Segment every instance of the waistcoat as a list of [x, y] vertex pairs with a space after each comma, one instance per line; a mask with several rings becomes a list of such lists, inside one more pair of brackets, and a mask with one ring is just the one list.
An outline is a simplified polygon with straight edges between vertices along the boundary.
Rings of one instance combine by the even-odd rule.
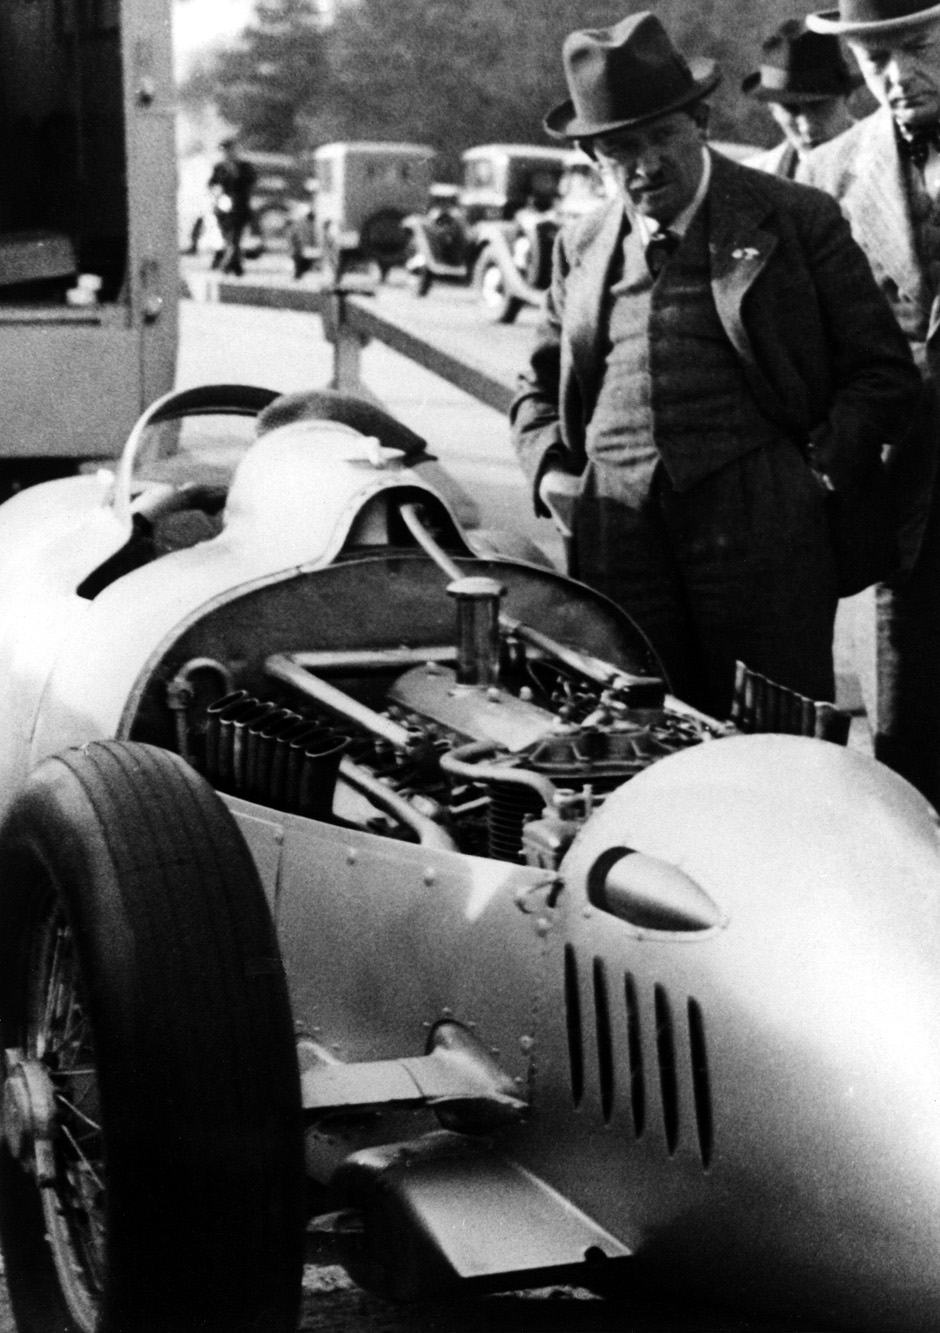
[[647, 467], [650, 458], [659, 459], [675, 489], [682, 492], [736, 458], [781, 437], [780, 431], [762, 416], [748, 386], [738, 357], [727, 336], [716, 309], [711, 288], [706, 204], [697, 213], [680, 246], [654, 283], [651, 279], [639, 239], [633, 231], [626, 239], [623, 279], [612, 288], [609, 321], [609, 346], [602, 385], [587, 433], [587, 454], [596, 462], [626, 468]]

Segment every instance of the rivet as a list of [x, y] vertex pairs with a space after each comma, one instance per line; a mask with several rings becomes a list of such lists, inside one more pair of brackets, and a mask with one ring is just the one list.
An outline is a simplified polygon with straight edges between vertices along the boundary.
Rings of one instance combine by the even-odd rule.
[[519, 1047], [523, 1053], [528, 1054], [534, 1048], [535, 1042], [534, 1038], [528, 1035], [524, 1035], [519, 1038]]
[[494, 1046], [490, 1048], [490, 1054], [495, 1057], [499, 1057], [500, 1053], [500, 1048]]
[[347, 851], [346, 856], [347, 864], [352, 865], [356, 864], [358, 858], [358, 854], [356, 850], [350, 847]]
[[433, 868], [429, 868], [424, 871], [423, 880], [424, 885], [429, 887], [435, 884], [436, 880], [436, 873]]
[[283, 846], [285, 839], [285, 830], [279, 826], [275, 831], [273, 840], [276, 846]]
[[547, 917], [539, 917], [535, 926], [537, 935], [545, 937], [552, 930], [552, 922]]
[[453, 1010], [448, 1007], [444, 1007], [441, 1011], [442, 1017], [445, 1019], [451, 1019], [453, 1016]]
[[588, 905], [583, 908], [582, 914], [584, 918], [589, 918], [593, 915], [593, 911], [592, 907]]

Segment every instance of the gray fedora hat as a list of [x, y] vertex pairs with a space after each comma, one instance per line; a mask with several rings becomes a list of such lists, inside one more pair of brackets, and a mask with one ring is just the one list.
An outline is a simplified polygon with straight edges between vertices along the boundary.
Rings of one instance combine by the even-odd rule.
[[720, 83], [720, 72], [714, 60], [686, 60], [673, 45], [660, 20], [647, 10], [626, 18], [611, 28], [573, 31], [563, 45], [563, 59], [570, 98], [549, 112], [543, 123], [553, 137], [571, 139], [588, 138], [649, 121], [705, 98]]
[[808, 31], [800, 19], [787, 19], [762, 44], [761, 67], [742, 81], [742, 92], [758, 101], [793, 104], [810, 103], [835, 97], [847, 96], [862, 84], [862, 77], [850, 69], [837, 36]]
[[840, 9], [823, 11], [811, 14], [806, 19], [807, 27], [816, 32], [848, 36], [869, 34], [876, 35], [940, 19], [940, 3], [925, 3], [921, 0], [840, 0]]

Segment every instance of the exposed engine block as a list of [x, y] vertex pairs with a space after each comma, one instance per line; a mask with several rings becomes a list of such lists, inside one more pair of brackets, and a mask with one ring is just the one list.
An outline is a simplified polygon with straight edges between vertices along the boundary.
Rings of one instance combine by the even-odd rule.
[[[426, 838], [432, 825], [453, 849], [508, 861], [528, 861], [553, 867], [580, 826], [613, 789], [662, 757], [730, 730], [666, 698], [661, 681], [632, 679], [602, 687], [539, 653], [522, 653], [515, 644], [513, 664], [498, 684], [462, 683], [459, 666], [433, 659], [392, 676], [384, 692], [385, 709], [375, 709], [318, 675], [317, 653], [271, 659], [269, 672], [293, 693], [262, 700], [239, 691], [221, 698], [208, 712], [204, 750], [206, 775], [221, 789], [294, 813], [320, 818], [343, 817], [345, 787], [374, 807], [365, 824], [387, 835]], [[368, 664], [374, 671], [383, 665], [381, 652]]]

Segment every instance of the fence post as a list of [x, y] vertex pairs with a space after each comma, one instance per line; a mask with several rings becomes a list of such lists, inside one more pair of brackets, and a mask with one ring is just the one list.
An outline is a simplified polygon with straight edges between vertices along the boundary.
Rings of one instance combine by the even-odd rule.
[[348, 314], [347, 293], [336, 287], [329, 295], [330, 328], [327, 332], [334, 344], [332, 388], [341, 392], [360, 396], [364, 389], [361, 373], [361, 353], [366, 340], [353, 328]]

